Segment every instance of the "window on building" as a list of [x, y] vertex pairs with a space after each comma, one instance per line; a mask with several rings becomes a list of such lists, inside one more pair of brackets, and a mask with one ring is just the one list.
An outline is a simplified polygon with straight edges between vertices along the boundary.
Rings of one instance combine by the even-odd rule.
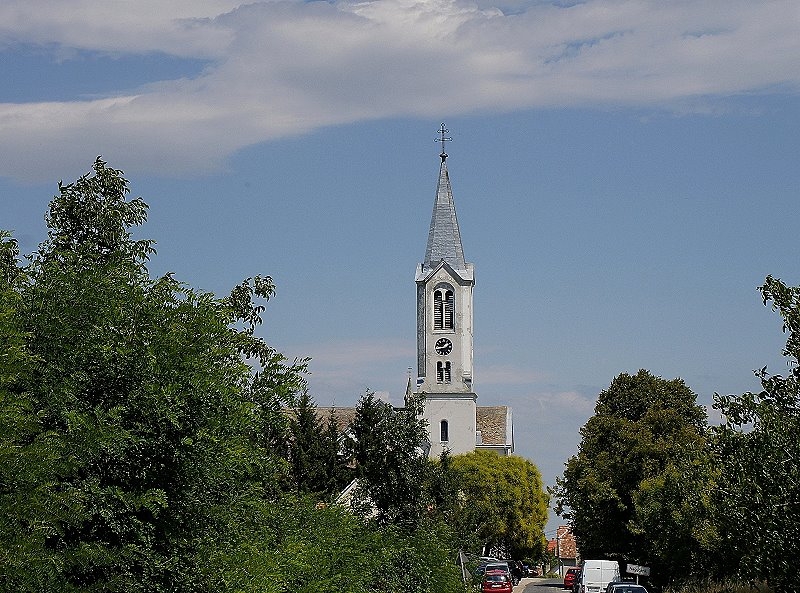
[[454, 329], [454, 320], [455, 316], [454, 307], [454, 293], [451, 287], [446, 284], [436, 288], [433, 294], [433, 309], [434, 317], [433, 322], [435, 330], [449, 329], [450, 330]]
[[440, 425], [440, 440], [443, 442], [449, 442], [449, 424], [447, 420], [441, 420]]
[[453, 292], [448, 290], [444, 294], [444, 302], [443, 321], [444, 329], [454, 329], [454, 296]]
[[451, 362], [449, 361], [444, 362], [440, 361], [437, 364], [437, 383], [451, 383]]

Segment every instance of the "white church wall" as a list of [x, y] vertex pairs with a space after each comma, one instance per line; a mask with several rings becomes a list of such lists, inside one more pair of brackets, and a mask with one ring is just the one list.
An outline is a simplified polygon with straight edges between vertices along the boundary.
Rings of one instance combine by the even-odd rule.
[[[427, 420], [431, 446], [430, 457], [438, 457], [446, 447], [453, 455], [474, 451], [476, 444], [476, 396], [472, 394], [467, 396], [437, 397], [426, 397], [423, 417]], [[443, 419], [447, 422], [448, 430], [448, 440], [445, 442], [441, 440], [440, 436], [441, 423]]]

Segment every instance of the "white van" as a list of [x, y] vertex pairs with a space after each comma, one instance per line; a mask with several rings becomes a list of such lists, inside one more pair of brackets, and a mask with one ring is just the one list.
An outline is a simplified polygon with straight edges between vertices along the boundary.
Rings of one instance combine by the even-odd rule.
[[610, 582], [616, 581], [620, 581], [620, 571], [618, 562], [609, 560], [585, 560], [582, 566], [579, 591], [581, 593], [603, 593]]

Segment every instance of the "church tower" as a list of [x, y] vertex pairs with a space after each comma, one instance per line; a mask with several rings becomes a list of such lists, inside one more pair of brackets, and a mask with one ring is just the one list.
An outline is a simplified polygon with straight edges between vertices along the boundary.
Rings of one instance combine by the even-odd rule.
[[453, 455], [473, 451], [476, 447], [476, 395], [473, 391], [473, 300], [474, 274], [473, 265], [465, 260], [446, 161], [447, 155], [444, 149], [447, 131], [443, 123], [440, 129], [442, 147], [439, 176], [424, 261], [417, 266], [415, 281], [417, 286], [417, 361], [418, 369], [417, 390], [425, 395], [424, 417], [429, 422], [430, 457], [436, 457], [447, 448]]

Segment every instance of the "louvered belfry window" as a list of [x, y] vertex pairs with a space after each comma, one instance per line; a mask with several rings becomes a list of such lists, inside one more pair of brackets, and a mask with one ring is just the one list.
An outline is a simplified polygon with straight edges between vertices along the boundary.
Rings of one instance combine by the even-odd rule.
[[451, 362], [449, 361], [444, 362], [440, 361], [437, 364], [437, 383], [451, 383]]
[[434, 300], [433, 308], [434, 310], [434, 330], [450, 330], [454, 329], [454, 294], [452, 290], [446, 289], [436, 289], [433, 296]]
[[436, 290], [434, 293], [434, 329], [437, 330], [443, 329], [443, 298], [442, 291]]
[[445, 291], [444, 300], [444, 329], [454, 329], [454, 296], [453, 292], [448, 290], [449, 291]]

